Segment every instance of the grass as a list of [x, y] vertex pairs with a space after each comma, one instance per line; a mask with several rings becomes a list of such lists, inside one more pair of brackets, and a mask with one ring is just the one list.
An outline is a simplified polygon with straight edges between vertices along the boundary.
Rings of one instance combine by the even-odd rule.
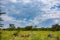
[[[60, 31], [54, 31], [56, 32], [48, 31], [21, 31], [17, 34], [19, 35], [15, 37], [12, 35], [17, 31], [2, 31], [2, 35], [1, 40], [60, 40]], [[30, 34], [30, 36], [28, 37], [20, 37], [20, 35], [25, 35], [26, 34]], [[52, 38], [46, 37], [50, 34], [53, 34], [53, 37]]]

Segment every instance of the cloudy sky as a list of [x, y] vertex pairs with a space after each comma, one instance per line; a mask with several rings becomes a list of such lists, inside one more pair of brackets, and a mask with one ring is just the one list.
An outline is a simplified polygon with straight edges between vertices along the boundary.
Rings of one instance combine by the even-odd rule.
[[6, 14], [1, 16], [4, 21], [3, 24], [4, 22], [4, 26], [5, 28], [9, 26], [8, 25], [12, 23], [13, 25], [14, 23], [16, 27], [19, 27], [17, 26], [22, 27], [30, 25], [34, 25], [33, 26], [37, 25], [39, 27], [52, 27], [50, 26], [57, 23], [60, 24], [60, 0], [0, 0], [0, 6], [1, 4], [0, 8], [1, 7], [0, 9], [1, 11], [6, 13]]

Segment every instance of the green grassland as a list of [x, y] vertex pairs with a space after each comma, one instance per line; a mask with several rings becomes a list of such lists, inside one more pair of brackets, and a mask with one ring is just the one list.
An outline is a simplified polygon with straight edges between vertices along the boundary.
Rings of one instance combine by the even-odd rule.
[[[15, 37], [12, 35], [17, 31], [2, 31], [1, 37], [2, 35], [1, 40], [60, 40], [60, 31], [53, 31], [55, 32], [51, 31], [21, 31], [17, 34], [19, 35]], [[26, 35], [29, 34], [31, 35], [28, 37], [21, 37], [21, 35]], [[51, 38], [47, 36], [50, 34], [54, 34], [52, 36], [54, 37], [51, 37]]]

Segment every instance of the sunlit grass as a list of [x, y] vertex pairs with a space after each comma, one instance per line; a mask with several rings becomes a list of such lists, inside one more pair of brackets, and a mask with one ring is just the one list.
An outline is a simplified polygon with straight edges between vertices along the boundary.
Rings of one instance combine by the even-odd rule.
[[[2, 40], [56, 40], [57, 35], [60, 39], [60, 31], [54, 31], [56, 32], [48, 31], [21, 31], [19, 32], [17, 37], [14, 38], [13, 35], [16, 31], [2, 31]], [[29, 34], [30, 34], [30, 37], [20, 37], [21, 33], [22, 35]], [[53, 34], [53, 38], [46, 37], [49, 35], [47, 34], [49, 34]]]

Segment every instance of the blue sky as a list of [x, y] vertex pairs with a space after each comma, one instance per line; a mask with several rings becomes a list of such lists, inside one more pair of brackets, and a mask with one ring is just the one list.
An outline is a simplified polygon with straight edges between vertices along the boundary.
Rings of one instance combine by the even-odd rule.
[[0, 8], [1, 6], [0, 10], [1, 8], [2, 12], [6, 12], [6, 14], [1, 16], [4, 21], [3, 24], [4, 22], [4, 26], [5, 28], [9, 26], [9, 24], [13, 23], [11, 24], [15, 24], [16, 27], [20, 26], [18, 27], [23, 27], [31, 25], [35, 26], [36, 25], [39, 27], [52, 27], [50, 26], [57, 23], [60, 24], [60, 0], [2, 0], [0, 1], [1, 5]]

